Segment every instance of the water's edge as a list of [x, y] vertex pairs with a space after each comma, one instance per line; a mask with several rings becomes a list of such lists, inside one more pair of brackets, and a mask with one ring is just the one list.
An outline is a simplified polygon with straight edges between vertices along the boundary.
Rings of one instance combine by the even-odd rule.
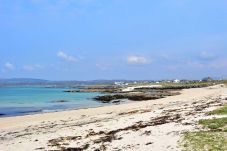
[[100, 93], [86, 93], [82, 92], [76, 93], [70, 93], [64, 92], [64, 90], [68, 90], [68, 88], [56, 88], [34, 87], [0, 87], [0, 118], [5, 117], [13, 116], [17, 116], [33, 114], [50, 112], [54, 112], [79, 109], [95, 107], [106, 106], [111, 104], [113, 103], [103, 103], [93, 100], [92, 98], [99, 95], [104, 95]]

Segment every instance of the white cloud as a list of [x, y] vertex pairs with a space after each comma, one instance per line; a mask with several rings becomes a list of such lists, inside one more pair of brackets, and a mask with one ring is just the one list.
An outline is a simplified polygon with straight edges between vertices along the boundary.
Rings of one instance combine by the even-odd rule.
[[200, 53], [200, 58], [203, 59], [208, 60], [212, 60], [216, 58], [217, 57], [213, 54], [209, 52], [205, 51], [204, 51]]
[[14, 69], [14, 65], [12, 63], [8, 62], [4, 64], [4, 67], [8, 70], [13, 70]]
[[137, 55], [131, 55], [127, 57], [127, 63], [133, 65], [144, 65], [150, 63], [150, 59], [149, 61], [146, 57]]
[[23, 69], [27, 71], [32, 71], [44, 68], [40, 65], [38, 64], [34, 64], [36, 65], [27, 65], [23, 66]]
[[57, 56], [67, 61], [71, 61], [72, 62], [78, 60], [73, 56], [71, 56], [62, 51], [59, 51], [57, 54]]

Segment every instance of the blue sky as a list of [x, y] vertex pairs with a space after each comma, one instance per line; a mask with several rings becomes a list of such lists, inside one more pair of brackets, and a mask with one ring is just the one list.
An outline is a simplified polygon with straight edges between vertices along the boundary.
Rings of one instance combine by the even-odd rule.
[[52, 80], [82, 80], [105, 79], [155, 79], [178, 78], [199, 79], [206, 76], [223, 77], [227, 77], [227, 0], [151, 0], [118, 0], [0, 0], [0, 78], [28, 77], [33, 78], [40, 78]]

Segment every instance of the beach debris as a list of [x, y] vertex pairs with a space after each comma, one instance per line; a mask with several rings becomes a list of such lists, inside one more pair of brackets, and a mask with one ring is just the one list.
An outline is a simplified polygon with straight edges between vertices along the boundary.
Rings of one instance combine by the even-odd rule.
[[55, 147], [63, 149], [63, 148], [66, 149], [61, 145], [64, 145], [64, 142], [67, 141], [71, 141], [80, 140], [81, 138], [81, 136], [67, 136], [65, 137], [61, 137], [54, 139], [49, 140], [48, 142], [48, 146], [53, 147]]
[[133, 111], [119, 113], [118, 115], [129, 115], [138, 113], [142, 113], [151, 112], [151, 110], [149, 109], [142, 109], [140, 110], [131, 110]]
[[151, 135], [151, 131], [147, 131], [147, 130], [141, 135], [146, 135], [147, 136]]
[[46, 148], [42, 147], [38, 147], [40, 148], [36, 148], [35, 150], [44, 150]]
[[144, 145], [149, 145], [153, 144], [153, 142], [149, 142]]

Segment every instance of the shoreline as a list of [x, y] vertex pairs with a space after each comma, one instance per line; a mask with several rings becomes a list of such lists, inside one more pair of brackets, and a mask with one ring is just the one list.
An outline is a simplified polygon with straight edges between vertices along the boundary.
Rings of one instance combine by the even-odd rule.
[[[132, 102], [125, 104], [105, 106], [92, 108], [46, 113], [13, 117], [8, 117], [0, 118], [0, 135], [0, 150], [57, 150], [61, 151], [67, 148], [77, 148], [91, 150], [98, 149], [103, 150], [105, 149], [99, 147], [104, 147], [108, 150], [114, 150], [117, 148], [121, 150], [146, 150], [150, 148], [157, 150], [179, 150], [177, 142], [184, 131], [190, 131], [199, 128], [196, 124], [197, 120], [204, 117], [207, 111], [218, 107], [222, 105], [224, 99], [220, 99], [222, 96], [226, 97], [227, 87], [225, 86], [213, 86], [215, 87], [186, 89], [182, 90], [180, 95], [172, 96], [156, 100], [136, 102]], [[151, 142], [146, 141], [151, 140]]]
[[99, 105], [101, 106], [88, 107], [74, 108], [59, 109], [47, 111], [44, 110], [43, 112], [43, 110], [39, 111], [30, 112], [22, 114], [14, 115], [4, 115], [0, 116], [0, 119], [4, 118], [15, 117], [26, 116], [30, 115], [43, 114], [49, 113], [62, 112], [76, 110], [84, 109], [95, 108], [107, 106], [111, 105], [115, 105], [114, 104], [110, 104], [108, 105], [103, 105], [105, 106]]
[[[85, 107], [71, 108], [59, 109], [47, 111], [43, 110], [40, 109], [40, 111], [28, 112], [23, 114], [13, 115], [0, 115], [0, 121], [3, 118], [17, 117], [21, 117], [31, 115], [44, 114], [49, 113], [62, 112], [73, 111], [85, 109], [89, 109], [102, 107], [113, 106], [118, 105], [127, 104], [135, 102], [135, 103], [138, 102], [144, 102], [142, 101], [134, 101], [123, 99], [118, 99], [122, 101], [119, 104], [111, 103], [112, 102], [108, 103], [103, 103], [102, 105], [90, 106]], [[144, 101], [146, 101], [145, 99]]]
[[[76, 109], [60, 111], [52, 112], [42, 112], [34, 114], [22, 115], [6, 117], [2, 117], [1, 116], [0, 121], [2, 123], [5, 123], [3, 122], [9, 119], [13, 119], [12, 120], [15, 118], [16, 119], [22, 119], [24, 118], [34, 116], [32, 117], [42, 118], [42, 116], [47, 117], [45, 116], [50, 117], [55, 114], [58, 115], [66, 113], [71, 113], [75, 112], [75, 113], [79, 112], [83, 113], [85, 109], [86, 110], [91, 110], [96, 109], [94, 110], [98, 112], [100, 111], [96, 110], [100, 108], [105, 110], [106, 108], [108, 111], [108, 108], [115, 108], [114, 106], [116, 106], [116, 105], [112, 104], [114, 105], [107, 106], [103, 106], [87, 108]], [[189, 91], [199, 89], [207, 89], [205, 88], [193, 88], [191, 89], [184, 89], [182, 90], [180, 95], [174, 96], [167, 96], [169, 97], [154, 100], [138, 101], [140, 102], [135, 101], [135, 102], [133, 101], [129, 103], [125, 104], [121, 104], [117, 105], [122, 107], [127, 105], [130, 104], [135, 104], [139, 105], [140, 104], [142, 105], [147, 103], [155, 104], [154, 102], [158, 103], [160, 101], [164, 101], [161, 103], [168, 103], [165, 101], [168, 101], [170, 97], [171, 98], [178, 97], [187, 93], [187, 91]], [[3, 124], [0, 125], [0, 127], [1, 129]], [[119, 107], [116, 107], [117, 109]], [[130, 105], [129, 108], [131, 107]]]
[[[120, 104], [106, 103], [102, 103], [106, 105], [90, 106], [91, 107], [71, 108], [52, 110], [48, 111], [44, 112], [46, 111], [29, 112], [24, 114], [16, 115], [6, 115], [6, 116], [4, 115], [0, 116], [0, 121], [3, 118], [17, 117], [21, 117], [31, 115], [35, 115], [40, 114], [40, 115], [48, 113], [62, 112], [73, 111], [87, 109], [97, 108], [111, 106], [126, 104], [129, 104], [135, 102], [133, 103], [140, 102], [138, 101], [132, 101], [129, 100], [122, 102]], [[139, 101], [141, 102], [143, 102], [143, 101]], [[145, 101], [147, 100], [143, 100]]]
[[[92, 107], [76, 109], [72, 109], [60, 111], [48, 112], [43, 112], [32, 114], [22, 115], [14, 116], [4, 117], [0, 117], [0, 122], [3, 123], [4, 123], [5, 120], [12, 119], [13, 121], [14, 117], [16, 119], [25, 119], [28, 117], [34, 117], [41, 118], [42, 120], [42, 116], [45, 117], [51, 117], [55, 115], [66, 114], [64, 113], [70, 114], [75, 112], [76, 113], [84, 113], [84, 111], [89, 110], [93, 110], [99, 112], [97, 109], [100, 109], [100, 113], [102, 113], [101, 111], [102, 109], [107, 110], [113, 110], [117, 105], [116, 110], [120, 105], [123, 109], [125, 107], [126, 109], [128, 105], [128, 108], [130, 108], [134, 106], [130, 104], [143, 105], [147, 103], [153, 105], [157, 103], [157, 105], [159, 101], [162, 101], [161, 104], [163, 103], [167, 103], [168, 100], [173, 97], [177, 97], [187, 93], [187, 91], [189, 91], [199, 89], [207, 89], [205, 88], [193, 88], [191, 89], [184, 89], [182, 90], [180, 95], [174, 96], [167, 96], [169, 97], [154, 100], [136, 101], [131, 101], [130, 103], [115, 105], [102, 106]], [[1, 130], [3, 124], [1, 124], [0, 127]], [[108, 109], [109, 108], [111, 109]]]
[[[142, 103], [142, 104], [146, 102], [156, 102], [160, 100], [170, 98], [175, 96], [166, 96], [168, 97], [158, 99], [150, 100], [134, 101], [127, 100], [127, 102], [122, 102], [119, 104], [107, 103], [103, 103], [103, 105], [91, 107], [78, 108], [77, 110], [77, 108], [71, 109], [65, 109], [57, 111], [49, 112], [38, 112], [25, 114], [21, 115], [9, 116], [0, 116], [0, 121], [1, 123], [1, 119], [13, 119], [15, 116], [15, 118], [19, 118], [19, 119], [33, 116], [36, 117], [34, 116], [41, 117], [42, 115], [46, 116], [45, 115], [51, 116], [51, 115], [56, 113], [57, 115], [62, 113], [63, 114], [69, 112], [67, 113], [74, 112], [81, 112], [79, 111], [83, 112], [83, 110], [95, 109], [95, 111], [100, 108], [104, 108], [104, 110], [108, 108], [105, 107], [116, 108], [113, 106], [119, 106], [131, 104], [138, 104]], [[183, 92], [185, 90], [190, 90], [188, 89], [184, 89], [179, 92]], [[0, 126], [0, 130], [1, 128], [2, 123]], [[193, 88], [196, 89], [200, 89], [198, 88]], [[124, 100], [126, 99], [121, 99]], [[104, 105], [107, 104], [109, 105]]]

